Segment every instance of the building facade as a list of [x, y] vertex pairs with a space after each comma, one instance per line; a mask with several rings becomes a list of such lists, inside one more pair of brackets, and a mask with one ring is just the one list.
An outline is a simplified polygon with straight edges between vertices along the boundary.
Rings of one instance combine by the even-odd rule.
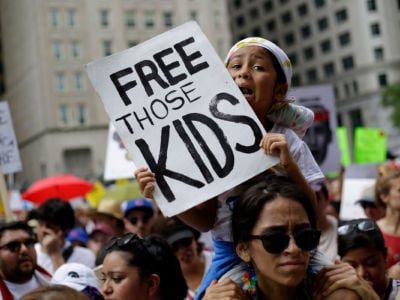
[[229, 48], [231, 41], [226, 4], [226, 0], [86, 0], [37, 0], [33, 1], [17, 0], [0, 0], [5, 89], [4, 99], [9, 102], [23, 166], [23, 171], [17, 175], [17, 181], [32, 180], [51, 175], [68, 172], [91, 179], [103, 177], [109, 120], [102, 103], [92, 87], [83, 68], [86, 63], [128, 48], [187, 21], [196, 20], [222, 58]]
[[331, 83], [334, 87], [335, 92], [338, 124], [347, 128], [350, 146], [355, 126], [382, 128], [388, 133], [388, 149], [397, 152], [400, 147], [400, 131], [394, 128], [389, 118], [391, 110], [383, 108], [380, 103], [382, 92], [386, 85], [400, 81], [400, 0], [394, 0], [285, 0], [229, 0], [228, 4], [233, 38], [237, 40], [249, 36], [262, 36], [275, 42], [287, 52], [293, 64], [294, 69], [293, 86], [301, 86]]

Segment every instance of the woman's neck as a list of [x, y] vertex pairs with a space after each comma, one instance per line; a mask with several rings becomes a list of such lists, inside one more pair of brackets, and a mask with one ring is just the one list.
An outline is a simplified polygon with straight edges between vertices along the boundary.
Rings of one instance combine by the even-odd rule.
[[297, 289], [297, 287], [291, 287], [273, 284], [266, 284], [266, 285], [262, 287], [258, 286], [258, 295], [257, 295], [259, 300], [291, 300], [296, 299]]
[[200, 254], [200, 256], [198, 260], [196, 260], [192, 266], [188, 267], [182, 268], [182, 272], [186, 282], [190, 290], [195, 291], [199, 286], [201, 282], [205, 272], [205, 259], [203, 254]]
[[378, 221], [378, 225], [380, 223], [385, 228], [382, 228], [386, 233], [394, 235], [400, 235], [400, 211], [395, 210], [391, 209], [386, 209], [386, 213], [385, 217], [381, 220], [381, 222]]

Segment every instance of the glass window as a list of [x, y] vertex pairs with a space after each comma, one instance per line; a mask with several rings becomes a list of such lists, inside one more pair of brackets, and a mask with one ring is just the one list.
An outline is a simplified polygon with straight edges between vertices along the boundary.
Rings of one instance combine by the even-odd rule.
[[100, 10], [100, 23], [101, 27], [108, 27], [110, 25], [109, 16], [109, 11], [105, 9], [101, 9], [103, 10]]
[[73, 83], [74, 91], [81, 91], [82, 89], [82, 73], [79, 71], [75, 71], [73, 75]]
[[341, 23], [345, 22], [348, 18], [347, 12], [346, 9], [340, 9], [342, 10], [338, 10], [335, 15], [336, 15], [336, 19], [337, 23]]
[[352, 56], [349, 56], [342, 58], [342, 62], [343, 68], [345, 70], [349, 70], [353, 68], [354, 66], [354, 61]]
[[355, 94], [358, 94], [359, 90], [358, 83], [356, 80], [353, 80], [352, 85], [353, 83], [353, 90]]
[[292, 20], [292, 16], [290, 11], [286, 11], [288, 12], [283, 13], [281, 16], [282, 23], [285, 24], [290, 23]]
[[318, 8], [323, 7], [325, 4], [325, 0], [314, 0], [315, 7]]
[[83, 104], [78, 104], [78, 124], [81, 125], [85, 125], [87, 121], [86, 112], [86, 106]]
[[304, 4], [299, 5], [297, 8], [299, 16], [303, 16], [307, 15], [308, 11], [308, 7], [306, 3], [302, 3]]
[[314, 58], [314, 49], [312, 47], [309, 47], [305, 48], [303, 52], [304, 56], [304, 57], [306, 60], [310, 60]]
[[329, 62], [329, 63], [324, 64], [323, 68], [325, 76], [327, 77], [331, 77], [335, 75], [335, 66], [333, 62]]
[[269, 12], [273, 10], [274, 6], [273, 7], [273, 2], [270, 0], [266, 0], [268, 1], [265, 1], [263, 7], [264, 7], [264, 11], [266, 12]]
[[133, 28], [136, 26], [136, 22], [135, 18], [136, 16], [134, 11], [130, 10], [129, 11], [125, 11], [125, 24], [126, 28], [132, 29]]
[[301, 28], [301, 33], [303, 38], [307, 38], [311, 36], [312, 32], [311, 31], [311, 27], [310, 25], [306, 25], [302, 27]]
[[65, 91], [66, 87], [65, 82], [65, 76], [64, 72], [57, 72], [56, 75], [56, 88], [58, 92], [62, 92]]
[[103, 55], [106, 56], [111, 55], [112, 53], [112, 42], [109, 40], [104, 40], [103, 43]]
[[367, 0], [367, 5], [368, 11], [372, 12], [377, 11], [376, 1], [374, 0]]
[[250, 10], [250, 15], [252, 19], [258, 19], [259, 17], [259, 11], [257, 7], [255, 7]]
[[318, 80], [317, 71], [315, 68], [311, 68], [313, 69], [310, 69], [306, 71], [306, 75], [308, 82], [316, 82]]
[[327, 29], [328, 29], [328, 19], [325, 17], [322, 18], [317, 21], [318, 30], [323, 31]]
[[345, 83], [344, 84], [345, 95], [348, 96], [346, 97], [350, 96], [350, 90], [349, 85], [347, 82]]
[[58, 10], [59, 9], [53, 8], [51, 10], [50, 8], [49, 16], [50, 26], [55, 29], [61, 27], [61, 23], [60, 14]]
[[164, 22], [164, 26], [168, 28], [173, 26], [173, 16], [172, 12], [164, 12], [163, 16]]
[[72, 40], [70, 45], [71, 49], [71, 56], [74, 60], [79, 59], [80, 56], [79, 45], [78, 41], [74, 40]]
[[196, 21], [197, 21], [198, 15], [197, 16], [197, 11], [190, 11], [189, 15], [190, 13], [190, 19]]
[[370, 25], [371, 35], [374, 36], [379, 36], [380, 34], [380, 24], [378, 23], [374, 23]]
[[68, 125], [69, 123], [70, 118], [69, 107], [65, 104], [61, 104], [59, 108], [59, 113], [60, 121], [62, 125]]
[[361, 111], [360, 109], [354, 109], [349, 112], [351, 124], [352, 130], [353, 132], [356, 127], [360, 127], [364, 126], [364, 121], [363, 123]]
[[297, 63], [297, 54], [295, 53], [288, 55], [290, 61], [293, 66], [295, 66]]
[[301, 84], [301, 78], [299, 74], [295, 74], [296, 75], [293, 75], [291, 84], [293, 85], [291, 86], [300, 86]]
[[378, 82], [380, 87], [384, 87], [387, 86], [387, 78], [386, 74], [379, 74], [378, 77]]
[[320, 43], [321, 52], [323, 53], [327, 53], [331, 52], [332, 47], [331, 42], [330, 40], [325, 40]]
[[62, 44], [60, 40], [57, 40], [53, 41], [53, 56], [56, 61], [60, 61], [62, 58]]
[[238, 16], [236, 19], [236, 25], [239, 27], [243, 26], [245, 23], [245, 21], [244, 16]]
[[374, 53], [375, 61], [378, 62], [382, 62], [384, 59], [384, 49], [381, 47], [377, 47], [374, 49]]
[[292, 31], [291, 33], [289, 33], [284, 36], [284, 40], [287, 46], [290, 46], [294, 44], [295, 42], [295, 35]]
[[252, 35], [255, 36], [261, 36], [261, 29], [258, 27], [254, 27], [252, 30]]
[[234, 0], [234, 3], [233, 3], [236, 8], [240, 8], [242, 5], [242, 1], [240, 0]]
[[276, 27], [276, 23], [275, 20], [269, 20], [268, 22], [267, 20], [266, 27], [267, 31], [274, 31]]
[[340, 46], [344, 47], [345, 46], [349, 45], [351, 41], [350, 33], [348, 32], [347, 32], [340, 34], [338, 37], [338, 38]]
[[76, 28], [77, 24], [76, 15], [76, 10], [72, 8], [67, 10], [67, 21], [68, 27], [72, 29]]

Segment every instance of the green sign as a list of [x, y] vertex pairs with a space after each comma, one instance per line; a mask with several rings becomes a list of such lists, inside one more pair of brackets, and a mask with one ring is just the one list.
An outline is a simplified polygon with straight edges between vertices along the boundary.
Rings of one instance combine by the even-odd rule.
[[374, 128], [370, 128], [358, 127], [355, 129], [354, 148], [354, 157], [355, 163], [380, 163], [386, 161], [387, 145], [387, 137], [386, 132], [380, 129]]
[[347, 166], [351, 164], [351, 161], [350, 150], [348, 142], [347, 131], [345, 127], [337, 127], [336, 131], [338, 142], [338, 146], [340, 150], [341, 154], [341, 163], [343, 166]]

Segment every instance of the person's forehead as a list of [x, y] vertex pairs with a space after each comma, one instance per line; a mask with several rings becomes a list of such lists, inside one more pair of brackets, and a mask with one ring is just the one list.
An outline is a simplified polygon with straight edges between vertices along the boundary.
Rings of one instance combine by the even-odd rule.
[[233, 54], [230, 59], [230, 61], [235, 59], [239, 59], [244, 57], [247, 56], [252, 56], [253, 58], [260, 59], [264, 59], [272, 62], [272, 58], [270, 53], [265, 49], [259, 46], [246, 46], [241, 48], [240, 48], [236, 51]]
[[16, 230], [6, 230], [4, 231], [0, 240], [1, 243], [7, 243], [11, 241], [16, 240], [22, 239], [30, 237], [29, 233], [24, 230], [20, 229]]

